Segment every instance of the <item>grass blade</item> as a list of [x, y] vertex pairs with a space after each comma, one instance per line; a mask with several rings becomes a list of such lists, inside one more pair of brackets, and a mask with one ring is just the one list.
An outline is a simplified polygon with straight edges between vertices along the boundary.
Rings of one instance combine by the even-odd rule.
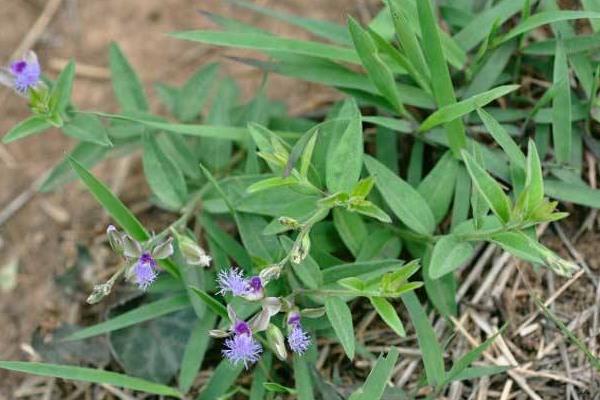
[[66, 337], [62, 340], [67, 341], [80, 340], [91, 337], [114, 331], [152, 319], [177, 311], [184, 309], [191, 306], [187, 294], [159, 300], [148, 304], [143, 305], [103, 322], [80, 330]]
[[70, 380], [89, 382], [93, 383], [114, 385], [115, 386], [154, 394], [182, 398], [183, 396], [179, 391], [164, 385], [117, 373], [95, 369], [53, 364], [23, 362], [11, 361], [0, 361], [0, 368], [8, 370], [42, 376], [53, 377]]
[[552, 104], [552, 130], [556, 160], [560, 163], [568, 163], [571, 158], [572, 130], [571, 121], [571, 99], [569, 81], [569, 76], [567, 59], [563, 43], [559, 40], [557, 43], [554, 63], [553, 80], [560, 85], [554, 97]]
[[99, 180], [88, 170], [74, 158], [70, 157], [69, 162], [71, 166], [91, 193], [96, 199], [121, 227], [130, 235], [135, 239], [139, 241], [144, 241], [148, 239], [149, 235], [141, 223], [125, 205], [110, 191], [106, 185]]
[[[418, 15], [421, 28], [421, 34], [423, 43], [427, 43], [423, 50], [427, 63], [430, 67], [431, 75], [431, 85], [438, 108], [455, 103], [456, 99], [448, 67], [442, 48], [439, 31], [431, 2], [431, 0], [418, 0], [417, 5]], [[462, 121], [455, 120], [446, 124], [446, 130], [449, 143], [455, 157], [460, 157], [460, 150], [466, 146], [466, 137], [464, 127]]]
[[286, 38], [263, 34], [256, 34], [199, 30], [197, 31], [187, 31], [171, 33], [171, 36], [180, 39], [228, 47], [242, 48], [262, 51], [267, 52], [279, 52], [310, 56], [345, 62], [356, 63], [361, 63], [358, 57], [352, 49], [318, 42]]
[[520, 87], [519, 85], [504, 85], [473, 96], [460, 102], [448, 105], [439, 109], [429, 116], [421, 125], [418, 130], [421, 132], [429, 130], [432, 128], [441, 124], [445, 124], [470, 113], [478, 108], [484, 107], [484, 106], [502, 96], [514, 91]]

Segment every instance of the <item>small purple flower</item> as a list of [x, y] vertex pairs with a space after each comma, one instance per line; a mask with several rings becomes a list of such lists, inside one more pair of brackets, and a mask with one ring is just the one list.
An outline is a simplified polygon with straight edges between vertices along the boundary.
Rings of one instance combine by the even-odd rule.
[[255, 340], [250, 329], [249, 324], [244, 321], [236, 321], [232, 327], [233, 337], [226, 340], [225, 343], [225, 347], [222, 351], [223, 356], [235, 365], [241, 362], [243, 363], [245, 368], [248, 369], [249, 365], [256, 363], [258, 361], [263, 350], [261, 344]]
[[217, 279], [217, 283], [220, 288], [218, 293], [224, 295], [230, 293], [234, 296], [242, 296], [248, 293], [250, 289], [250, 284], [246, 278], [244, 278], [243, 274], [238, 268], [232, 268], [227, 271], [223, 270], [218, 273]]
[[22, 95], [26, 94], [29, 89], [35, 87], [40, 83], [41, 75], [41, 68], [36, 55], [31, 51], [26, 53], [23, 59], [12, 62], [9, 69], [6, 71], [9, 73], [2, 74], [0, 81], [9, 86]]
[[249, 279], [249, 286], [251, 291], [254, 292], [259, 292], [263, 290], [263, 286], [261, 278], [258, 276], [254, 276]]
[[145, 290], [154, 282], [158, 274], [156, 270], [157, 266], [156, 262], [148, 252], [144, 252], [140, 257], [136, 263], [133, 269], [134, 277], [134, 281], [140, 289]]
[[300, 317], [299, 313], [292, 313], [289, 317], [287, 322], [289, 326], [289, 331], [287, 340], [291, 350], [296, 353], [302, 355], [309, 347], [311, 343], [310, 335], [302, 328], [300, 321]]
[[233, 325], [232, 330], [235, 335], [247, 334], [250, 335], [252, 334], [250, 327], [248, 323], [244, 321], [238, 320]]

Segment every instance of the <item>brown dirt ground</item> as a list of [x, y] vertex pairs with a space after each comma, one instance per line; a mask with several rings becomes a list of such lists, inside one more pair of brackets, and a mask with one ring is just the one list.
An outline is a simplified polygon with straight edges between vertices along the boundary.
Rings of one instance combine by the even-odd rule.
[[[72, 57], [81, 65], [95, 67], [87, 74], [80, 66], [74, 90], [74, 101], [79, 108], [116, 111], [109, 81], [103, 77], [107, 71], [107, 50], [111, 41], [118, 42], [152, 94], [152, 83], [158, 81], [180, 84], [205, 62], [223, 60], [223, 73], [232, 74], [238, 79], [246, 98], [260, 85], [260, 74], [253, 70], [222, 59], [224, 51], [172, 39], [166, 36], [166, 32], [212, 26], [209, 22], [195, 11], [200, 9], [235, 17], [283, 34], [306, 38], [306, 33], [240, 10], [217, 0], [117, 0], [89, 1], [63, 0], [55, 16], [35, 46], [44, 68], [50, 76], [56, 76], [62, 62]], [[27, 356], [23, 344], [29, 343], [33, 330], [39, 325], [50, 327], [74, 319], [78, 308], [58, 294], [52, 279], [65, 270], [74, 260], [76, 242], [88, 244], [103, 231], [107, 221], [98, 205], [77, 185], [71, 184], [51, 194], [37, 194], [7, 222], [0, 227], [0, 268], [13, 260], [18, 259], [18, 271], [15, 288], [0, 294], [0, 359], [17, 360]], [[0, 211], [29, 187], [40, 175], [58, 161], [74, 142], [55, 131], [8, 145], [0, 145]], [[48, 1], [36, 0], [3, 0], [0, 16], [0, 61], [6, 62], [41, 13]], [[318, 0], [259, 1], [259, 4], [316, 18], [322, 18], [342, 22], [348, 12], [357, 15], [369, 10], [353, 0], [331, 2]], [[270, 97], [284, 101], [291, 107], [306, 108], [308, 101], [316, 96], [331, 98], [332, 93], [312, 85], [274, 76], [268, 90]], [[0, 132], [4, 132], [28, 114], [26, 103], [3, 88], [0, 92]], [[122, 191], [127, 204], [143, 202], [145, 185], [139, 178], [139, 163], [135, 162]], [[0, 371], [0, 398], [12, 398], [12, 390], [22, 377]], [[110, 181], [116, 167], [112, 164], [98, 167], [97, 172]]]

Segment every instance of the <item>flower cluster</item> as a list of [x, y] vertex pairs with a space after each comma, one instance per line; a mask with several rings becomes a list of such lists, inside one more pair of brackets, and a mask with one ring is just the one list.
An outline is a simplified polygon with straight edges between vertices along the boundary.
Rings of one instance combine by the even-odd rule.
[[[96, 303], [109, 294], [116, 279], [124, 272], [127, 280], [133, 282], [142, 290], [147, 290], [157, 278], [160, 270], [157, 261], [170, 257], [174, 251], [172, 238], [161, 240], [155, 237], [142, 244], [125, 233], [118, 231], [116, 227], [110, 225], [106, 231], [109, 244], [116, 253], [124, 257], [126, 265], [118, 271], [108, 282], [95, 286], [93, 291], [86, 301], [91, 304]], [[187, 262], [193, 265], [207, 266], [211, 260], [201, 247], [196, 244], [189, 238], [177, 236], [180, 245], [185, 238], [186, 253], [182, 253]], [[193, 254], [194, 258], [189, 259]]]
[[222, 295], [229, 294], [236, 296], [243, 297], [250, 300], [256, 300], [261, 299], [264, 295], [264, 290], [262, 278], [259, 276], [253, 276], [249, 278], [244, 277], [243, 273], [236, 267], [220, 271], [217, 276], [217, 283], [220, 289], [218, 293]]
[[241, 363], [247, 368], [258, 361], [263, 350], [261, 345], [254, 336], [258, 333], [267, 330], [267, 342], [277, 356], [281, 359], [285, 359], [287, 355], [283, 336], [279, 328], [270, 322], [271, 318], [286, 308], [289, 312], [287, 319], [288, 333], [287, 342], [291, 350], [298, 354], [302, 354], [309, 348], [311, 341], [310, 337], [300, 324], [300, 313], [290, 305], [287, 300], [283, 301], [276, 297], [265, 297], [265, 287], [269, 279], [279, 275], [279, 271], [273, 268], [264, 270], [259, 276], [246, 277], [240, 269], [233, 267], [227, 270], [220, 271], [217, 276], [218, 293], [222, 295], [228, 294], [243, 298], [249, 301], [261, 301], [262, 310], [246, 322], [238, 317], [232, 307], [228, 306], [229, 317], [231, 324], [229, 331], [213, 330], [209, 333], [215, 337], [226, 337], [222, 354], [235, 365]]
[[16, 60], [10, 64], [9, 68], [0, 69], [0, 83], [11, 88], [21, 95], [26, 95], [30, 89], [34, 89], [40, 85], [41, 81], [41, 68], [36, 54], [32, 51], [28, 51], [21, 60]]
[[299, 354], [303, 354], [309, 347], [311, 342], [310, 337], [306, 331], [302, 327], [300, 320], [300, 314], [297, 312], [293, 312], [288, 316], [287, 325], [288, 323], [289, 332], [287, 340], [289, 346], [292, 351]]

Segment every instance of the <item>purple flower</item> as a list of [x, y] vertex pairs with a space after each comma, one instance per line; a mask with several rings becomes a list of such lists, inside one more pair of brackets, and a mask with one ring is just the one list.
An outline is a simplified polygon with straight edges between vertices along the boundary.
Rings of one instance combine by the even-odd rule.
[[259, 292], [263, 290], [263, 286], [261, 278], [258, 276], [254, 276], [249, 279], [249, 286], [251, 291], [254, 292]]
[[236, 365], [241, 362], [243, 363], [246, 369], [248, 369], [249, 365], [256, 363], [258, 361], [263, 350], [261, 344], [255, 340], [250, 329], [249, 324], [244, 321], [236, 321], [232, 327], [233, 337], [226, 340], [225, 343], [225, 347], [222, 351], [223, 356], [227, 358], [231, 362]]
[[220, 288], [218, 293], [224, 295], [230, 293], [235, 296], [242, 296], [248, 293], [250, 289], [250, 285], [248, 281], [240, 270], [236, 268], [231, 268], [227, 271], [223, 270], [218, 273], [217, 279], [217, 283]]
[[134, 277], [134, 281], [140, 289], [145, 290], [152, 284], [158, 275], [156, 270], [157, 266], [156, 262], [148, 252], [144, 252], [137, 261], [133, 269]]
[[41, 68], [37, 58], [34, 52], [30, 51], [26, 53], [23, 59], [12, 62], [9, 69], [4, 74], [0, 74], [0, 82], [5, 84], [11, 87], [20, 94], [26, 94], [29, 89], [35, 87], [40, 83], [41, 75]]
[[311, 343], [310, 335], [305, 331], [303, 329], [300, 322], [300, 317], [299, 313], [292, 313], [289, 317], [287, 322], [289, 327], [288, 339], [287, 338], [290, 349], [294, 352], [301, 355], [308, 349]]

